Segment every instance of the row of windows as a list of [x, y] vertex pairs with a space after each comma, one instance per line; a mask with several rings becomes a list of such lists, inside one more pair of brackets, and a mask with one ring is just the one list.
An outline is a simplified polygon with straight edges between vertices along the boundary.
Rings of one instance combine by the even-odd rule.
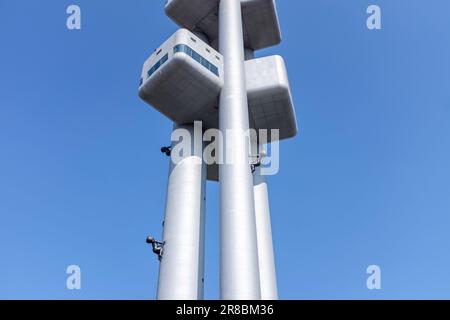
[[167, 63], [168, 58], [168, 54], [166, 54], [147, 72], [149, 78], [154, 72], [156, 72], [166, 61]]
[[[188, 55], [217, 76], [219, 76], [219, 69], [214, 65], [191, 48], [189, 46], [182, 44], [178, 45], [173, 48], [174, 53], [182, 52]], [[164, 63], [168, 61], [168, 54], [165, 54], [155, 65], [151, 67], [147, 74], [148, 77], [151, 77]], [[143, 83], [143, 77], [140, 80], [140, 87]], [[156, 53], [159, 54], [160, 52]]]
[[213, 73], [217, 76], [219, 76], [219, 69], [214, 65], [191, 48], [189, 46], [182, 44], [180, 44], [175, 46], [173, 50], [174, 54], [179, 52], [183, 52], [191, 57], [207, 69]]
[[[190, 37], [191, 41], [195, 42], [196, 44], [197, 40], [195, 38], [191, 37], [191, 39]], [[206, 52], [211, 53], [211, 50], [207, 48], [205, 48]], [[220, 61], [220, 57], [216, 55], [215, 58]]]

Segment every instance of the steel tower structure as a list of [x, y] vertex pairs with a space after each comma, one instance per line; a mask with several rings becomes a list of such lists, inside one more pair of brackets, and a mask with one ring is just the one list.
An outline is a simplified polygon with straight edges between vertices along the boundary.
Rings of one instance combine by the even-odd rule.
[[[284, 60], [279, 56], [255, 58], [254, 51], [278, 44], [281, 40], [280, 28], [274, 0], [166, 0], [165, 13], [182, 28], [156, 50], [144, 64], [139, 91], [140, 97], [175, 123], [171, 146], [161, 149], [170, 157], [181, 141], [188, 142], [191, 148], [183, 153], [177, 162], [170, 160], [163, 239], [160, 243], [152, 238], [147, 239], [161, 260], [157, 295], [157, 299], [186, 300], [203, 299], [204, 271], [205, 187], [207, 180], [220, 182], [220, 297], [227, 300], [269, 300], [278, 298], [267, 183], [259, 163], [254, 164], [255, 158], [261, 160], [265, 155], [264, 142], [256, 137], [249, 138], [246, 133], [251, 129], [279, 129], [279, 136], [268, 135], [271, 140], [292, 138], [298, 133], [297, 124]], [[223, 135], [221, 152], [223, 163], [207, 165], [203, 156], [205, 146], [202, 140], [203, 129], [218, 128]]]

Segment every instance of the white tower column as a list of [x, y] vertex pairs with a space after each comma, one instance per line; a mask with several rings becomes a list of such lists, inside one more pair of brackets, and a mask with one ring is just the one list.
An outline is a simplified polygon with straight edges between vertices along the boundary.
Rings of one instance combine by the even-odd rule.
[[[202, 130], [193, 125], [174, 126], [174, 131], [178, 129], [183, 138], [183, 142], [173, 142], [168, 181], [167, 194], [163, 241], [164, 242], [163, 253], [160, 266], [157, 296], [157, 300], [203, 300], [204, 264], [205, 192], [206, 184], [206, 166], [202, 159], [203, 147], [201, 140]], [[180, 163], [173, 163], [180, 146], [185, 145], [186, 141], [190, 142], [182, 155]], [[180, 136], [174, 135], [173, 139], [178, 140]]]
[[220, 165], [219, 173], [220, 181], [220, 230], [221, 251], [220, 260], [220, 290], [221, 298], [227, 300], [257, 300], [261, 298], [259, 275], [253, 188], [253, 178], [250, 166], [249, 139], [245, 139], [249, 128], [249, 116], [245, 80], [243, 35], [241, 5], [241, 0], [221, 0], [219, 7], [219, 49], [224, 58], [224, 85], [220, 98], [220, 105], [219, 126], [224, 138], [224, 155], [225, 163]]
[[[259, 269], [261, 296], [261, 300], [278, 300], [278, 295], [275, 261], [274, 254], [272, 234], [268, 188], [266, 177], [261, 172], [261, 167], [257, 167], [253, 175], [254, 189], [255, 212], [256, 222]], [[254, 156], [259, 155], [261, 161], [267, 153], [263, 145], [258, 145], [257, 138], [252, 140], [252, 159], [257, 160]], [[245, 47], [244, 52], [245, 60], [249, 60], [254, 59], [254, 51]]]
[[[261, 174], [261, 168], [257, 167], [254, 173], [254, 192], [255, 208], [257, 232], [258, 257], [259, 261], [259, 270], [261, 290], [261, 296], [262, 300], [278, 300], [278, 294], [273, 244], [270, 211], [267, 182], [265, 176]], [[265, 154], [264, 146], [259, 146], [259, 153], [262, 160]]]

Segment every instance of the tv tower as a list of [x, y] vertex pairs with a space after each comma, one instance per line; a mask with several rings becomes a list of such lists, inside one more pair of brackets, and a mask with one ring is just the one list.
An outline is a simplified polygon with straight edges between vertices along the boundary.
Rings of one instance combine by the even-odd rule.
[[[163, 147], [161, 151], [171, 157], [168, 180], [163, 239], [159, 242], [149, 236], [148, 241], [159, 256], [160, 264], [157, 299], [166, 300], [203, 300], [204, 270], [205, 189], [207, 180], [220, 182], [220, 298], [226, 300], [274, 300], [278, 298], [267, 185], [262, 164], [266, 153], [264, 144], [296, 136], [298, 129], [284, 60], [279, 56], [255, 58], [254, 51], [281, 43], [281, 36], [275, 0], [167, 0], [165, 7], [166, 14], [181, 28], [156, 50], [144, 64], [139, 91], [140, 97], [174, 123], [171, 146]], [[219, 152], [224, 162], [208, 164], [203, 157], [206, 146], [202, 135], [209, 129], [219, 129], [223, 137]], [[191, 147], [177, 162], [173, 161], [173, 155], [179, 144], [188, 142]], [[249, 129], [269, 131], [269, 141], [248, 135]], [[278, 134], [270, 134], [271, 130], [277, 130]]]

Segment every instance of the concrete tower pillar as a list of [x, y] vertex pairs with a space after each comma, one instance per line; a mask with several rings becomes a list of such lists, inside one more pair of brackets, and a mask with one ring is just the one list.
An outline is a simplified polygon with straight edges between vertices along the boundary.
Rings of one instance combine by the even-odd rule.
[[[267, 181], [265, 176], [261, 172], [261, 167], [257, 167], [254, 173], [254, 191], [255, 209], [257, 232], [258, 257], [259, 261], [259, 271], [261, 291], [261, 296], [262, 300], [278, 300], [278, 294], [275, 263], [273, 244], [269, 202]], [[260, 161], [265, 156], [266, 152], [262, 144], [259, 148]]]
[[[203, 152], [202, 133], [201, 128], [193, 125], [187, 125], [179, 126], [175, 125], [172, 140], [178, 141], [182, 135], [182, 141], [173, 143], [169, 172], [163, 240], [164, 244], [160, 267], [157, 296], [157, 300], [203, 300], [204, 274], [204, 244], [205, 210], [206, 166], [202, 157]], [[188, 146], [179, 153], [181, 145]], [[174, 162], [178, 156], [180, 161]]]
[[250, 166], [250, 144], [248, 136], [249, 118], [245, 78], [243, 34], [241, 4], [241, 0], [221, 0], [219, 7], [219, 49], [224, 59], [224, 86], [221, 93], [220, 101], [219, 127], [224, 137], [224, 155], [225, 163], [220, 165], [219, 173], [220, 185], [220, 240], [221, 244], [220, 263], [220, 290], [221, 298], [227, 300], [259, 300], [261, 296], [259, 274], [253, 187], [253, 178]]

